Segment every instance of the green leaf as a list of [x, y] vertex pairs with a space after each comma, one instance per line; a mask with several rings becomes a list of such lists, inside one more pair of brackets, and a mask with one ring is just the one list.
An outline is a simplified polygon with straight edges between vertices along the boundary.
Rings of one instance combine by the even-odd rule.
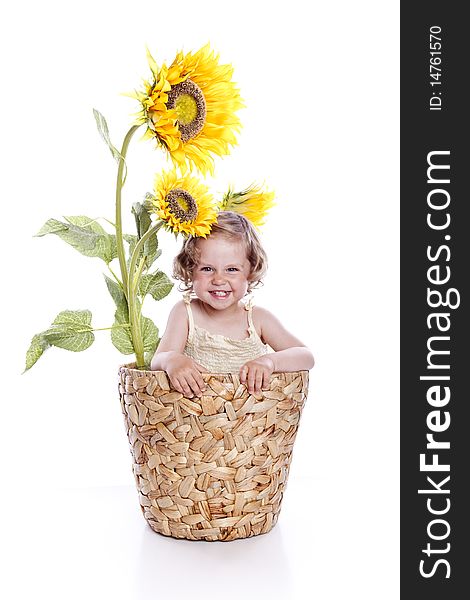
[[79, 352], [88, 348], [93, 342], [95, 338], [91, 324], [92, 315], [89, 310], [84, 310], [72, 311], [68, 310], [60, 313], [56, 318], [50, 328], [40, 335], [51, 345], [75, 352]]
[[[127, 262], [127, 266], [129, 267], [130, 261], [130, 257], [131, 257], [137, 243], [138, 239], [136, 235], [127, 234], [123, 234], [123, 237], [126, 242], [129, 243], [129, 258]], [[154, 261], [159, 258], [162, 252], [159, 248], [154, 254], [147, 258], [147, 268], [149, 268]], [[148, 243], [144, 245], [144, 250], [147, 250], [149, 248]], [[158, 240], [155, 234], [155, 242], [158, 247]], [[151, 244], [153, 242], [150, 240]]]
[[117, 249], [116, 236], [112, 234], [108, 234], [97, 221], [85, 216], [66, 216], [64, 217], [69, 224], [74, 225], [87, 230], [90, 230], [100, 236], [97, 243], [100, 249], [102, 247], [102, 255], [99, 256], [108, 264], [117, 256]]
[[119, 284], [115, 281], [104, 275], [107, 287], [110, 294], [114, 301], [117, 308], [118, 308], [124, 305], [127, 311], [127, 303], [124, 292]]
[[[136, 353], [132, 341], [132, 340], [127, 310], [121, 308], [117, 308], [115, 315], [115, 322], [111, 330], [111, 337], [113, 345], [123, 354], [127, 355]], [[150, 318], [141, 316], [141, 327], [144, 347], [144, 351], [154, 353], [159, 341], [158, 333], [158, 329]]]
[[37, 361], [42, 355], [46, 349], [50, 346], [48, 342], [42, 337], [42, 334], [37, 334], [32, 339], [30, 347], [27, 352], [26, 357], [26, 364], [24, 372], [30, 369]]
[[85, 350], [93, 343], [94, 339], [93, 329], [91, 325], [92, 313], [88, 310], [73, 311], [67, 310], [58, 314], [49, 329], [34, 336], [26, 355], [26, 362], [25, 371], [31, 368], [50, 346], [56, 346], [67, 350], [76, 352]]
[[121, 353], [126, 355], [134, 353], [134, 349], [131, 336], [127, 304], [119, 303], [115, 312], [115, 321], [111, 330], [111, 340], [113, 344]]
[[140, 238], [144, 235], [151, 225], [151, 221], [149, 213], [145, 209], [143, 204], [137, 202], [133, 204], [132, 209], [131, 209], [135, 219], [138, 238]]
[[128, 271], [130, 267], [131, 257], [132, 255], [138, 240], [138, 238], [136, 235], [124, 234], [123, 233], [123, 237], [125, 241], [129, 243], [129, 247], [127, 263], [126, 262]]
[[100, 224], [96, 220], [89, 217], [83, 216], [64, 216], [65, 220], [70, 224], [75, 225], [82, 228], [87, 228], [92, 231], [100, 235], [106, 235], [106, 232]]
[[138, 238], [136, 235], [128, 234], [123, 233], [123, 237], [125, 241], [129, 243], [131, 249], [133, 249], [138, 240]]
[[118, 163], [122, 159], [124, 160], [121, 154], [117, 149], [111, 142], [110, 138], [109, 129], [105, 117], [97, 110], [93, 108], [93, 112], [98, 129], [98, 131], [110, 150], [114, 158]]
[[154, 352], [158, 344], [159, 340], [158, 333], [158, 329], [151, 319], [146, 317], [142, 317], [142, 332], [145, 352]]
[[[156, 350], [158, 346], [158, 342], [155, 347], [155, 349], [150, 352], [145, 352], [144, 355], [145, 370], [150, 370], [152, 360]], [[157, 341], [159, 342], [160, 340]]]
[[110, 294], [114, 301], [116, 306], [115, 317], [115, 321], [111, 330], [111, 340], [114, 346], [123, 354], [132, 354], [134, 351], [130, 331], [128, 312], [128, 305], [123, 291], [119, 285], [105, 275], [105, 280]]
[[[132, 212], [134, 215], [136, 223], [137, 235], [139, 240], [148, 230], [153, 225], [149, 214], [144, 205], [140, 203], [134, 203], [132, 207]], [[147, 269], [151, 266], [155, 260], [159, 256], [158, 249], [158, 239], [156, 234], [149, 238], [145, 243], [143, 253], [147, 258], [146, 263]], [[132, 253], [134, 248], [130, 248], [130, 256]]]
[[134, 354], [134, 350], [131, 338], [130, 331], [130, 327], [125, 328], [117, 326], [121, 324], [114, 323], [111, 332], [111, 340], [113, 344], [121, 353], [125, 355]]
[[35, 236], [40, 237], [49, 234], [55, 234], [82, 254], [89, 257], [97, 257], [102, 259], [108, 264], [117, 256], [116, 239], [114, 235], [106, 233], [102, 227], [91, 218], [83, 216], [75, 216], [71, 217], [65, 217], [66, 223], [53, 219], [49, 219]]
[[67, 225], [55, 219], [49, 219], [42, 227], [35, 237], [41, 237], [47, 234], [57, 234], [60, 232], [67, 231]]
[[149, 294], [157, 301], [162, 299], [168, 295], [173, 288], [173, 284], [163, 271], [158, 271], [154, 273], [143, 275], [140, 281], [140, 294], [143, 296]]

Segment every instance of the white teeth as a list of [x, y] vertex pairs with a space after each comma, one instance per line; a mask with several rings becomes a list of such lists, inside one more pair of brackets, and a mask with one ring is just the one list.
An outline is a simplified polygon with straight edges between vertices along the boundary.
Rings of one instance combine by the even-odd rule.
[[225, 291], [212, 291], [211, 293], [219, 297], [224, 297], [229, 294]]

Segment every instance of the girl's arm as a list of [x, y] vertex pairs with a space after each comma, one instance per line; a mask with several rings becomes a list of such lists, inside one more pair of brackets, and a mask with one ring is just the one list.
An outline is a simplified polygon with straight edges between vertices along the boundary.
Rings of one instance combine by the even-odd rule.
[[164, 334], [161, 339], [151, 363], [151, 370], [165, 370], [167, 355], [172, 352], [182, 353], [186, 344], [189, 328], [188, 320], [185, 306], [183, 301], [179, 301], [170, 312]]
[[274, 352], [267, 355], [273, 361], [274, 367], [274, 371], [280, 372], [285, 371], [310, 370], [314, 365], [314, 359], [311, 352], [298, 338], [291, 334], [273, 314], [266, 310], [255, 306], [255, 311], [260, 327], [262, 340], [272, 348]]
[[184, 355], [183, 351], [186, 344], [189, 328], [187, 313], [184, 302], [180, 301], [175, 305], [170, 313], [164, 335], [161, 339], [156, 352], [151, 362], [151, 369], [166, 371], [174, 388], [187, 397], [200, 396], [205, 389], [205, 384], [200, 373], [206, 371], [189, 357]]
[[246, 363], [240, 370], [240, 379], [242, 383], [246, 383], [250, 393], [259, 393], [263, 387], [268, 387], [270, 377], [273, 372], [288, 372], [311, 369], [314, 364], [313, 356], [309, 349], [297, 338], [287, 331], [277, 318], [267, 310], [256, 307], [253, 314], [255, 324], [260, 331], [262, 340], [270, 346], [274, 351]]

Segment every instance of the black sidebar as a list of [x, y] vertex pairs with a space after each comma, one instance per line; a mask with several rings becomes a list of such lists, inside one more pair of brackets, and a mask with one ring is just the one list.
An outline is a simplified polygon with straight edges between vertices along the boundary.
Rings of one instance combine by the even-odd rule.
[[469, 351], [470, 205], [470, 91], [470, 23], [464, 15], [465, 3], [428, 1], [424, 2], [401, 2], [401, 363], [401, 596], [406, 600], [450, 600], [470, 597], [470, 539], [469, 534], [470, 490], [470, 355]]

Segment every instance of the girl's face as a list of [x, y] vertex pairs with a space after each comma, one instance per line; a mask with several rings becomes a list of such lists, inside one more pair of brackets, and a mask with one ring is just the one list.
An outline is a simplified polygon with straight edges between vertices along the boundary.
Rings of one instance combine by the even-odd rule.
[[228, 239], [218, 235], [203, 239], [197, 240], [197, 247], [200, 252], [200, 258], [198, 263], [194, 268], [192, 276], [193, 291], [200, 300], [216, 310], [223, 310], [238, 305], [239, 300], [245, 296], [248, 288], [250, 272], [250, 264], [246, 255], [246, 250], [243, 242], [236, 239]]

